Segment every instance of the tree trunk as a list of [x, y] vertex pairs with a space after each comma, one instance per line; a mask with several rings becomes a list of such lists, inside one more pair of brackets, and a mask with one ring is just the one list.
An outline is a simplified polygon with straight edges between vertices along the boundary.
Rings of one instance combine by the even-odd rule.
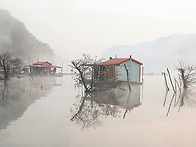
[[182, 68], [180, 71], [181, 71], [181, 75], [183, 84], [183, 86], [185, 89], [188, 88], [186, 80], [184, 73], [185, 72]]
[[126, 64], [124, 64], [125, 69], [127, 74], [127, 80], [129, 89], [131, 92], [130, 80], [129, 76], [129, 72], [126, 66]]
[[8, 72], [6, 68], [5, 61], [6, 60], [2, 60], [3, 64], [4, 77], [4, 80], [8, 80]]
[[85, 79], [82, 72], [74, 62], [71, 62], [78, 71], [79, 71], [82, 82], [85, 88], [85, 92], [89, 92], [89, 90], [86, 84]]

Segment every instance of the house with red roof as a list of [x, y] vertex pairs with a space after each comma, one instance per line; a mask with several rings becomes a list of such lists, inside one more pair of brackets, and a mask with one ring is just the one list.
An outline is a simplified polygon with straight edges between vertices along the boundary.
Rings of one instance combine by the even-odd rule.
[[53, 65], [49, 62], [47, 61], [45, 62], [36, 62], [31, 65], [27, 65], [25, 66], [30, 67], [30, 70], [31, 74], [36, 75], [46, 75], [44, 76], [51, 75], [55, 75], [57, 68], [63, 69], [61, 68], [63, 67]]
[[142, 82], [142, 67], [143, 63], [135, 59], [134, 60], [131, 56], [128, 58], [111, 58], [110, 56], [110, 59], [102, 63], [96, 65], [98, 66], [94, 67], [94, 78], [98, 80], [115, 79], [113, 80], [122, 81], [127, 81], [127, 73], [131, 82], [135, 82], [139, 83]]

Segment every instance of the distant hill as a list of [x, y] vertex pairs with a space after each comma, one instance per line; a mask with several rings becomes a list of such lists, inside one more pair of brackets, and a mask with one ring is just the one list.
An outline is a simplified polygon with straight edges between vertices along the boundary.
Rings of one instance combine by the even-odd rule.
[[173, 35], [155, 40], [138, 44], [132, 45], [128, 45], [124, 46], [122, 45], [114, 46], [108, 49], [103, 53], [103, 57], [107, 59], [111, 56], [115, 56], [116, 55], [119, 57], [129, 57], [131, 54], [133, 58], [134, 58], [144, 63], [144, 68], [145, 73], [159, 73], [163, 71], [168, 67], [172, 70], [175, 69], [175, 65], [179, 65], [179, 61], [180, 61], [185, 64], [194, 65], [195, 62], [196, 64], [196, 34], [189, 34], [187, 35]]
[[1, 9], [0, 10], [0, 51], [3, 51], [8, 50], [15, 55], [27, 61], [28, 62], [34, 61], [38, 59], [49, 60], [54, 56], [54, 52], [53, 51], [48, 44], [44, 43], [43, 42], [38, 40], [30, 33], [22, 22], [15, 18], [10, 15], [8, 11]]

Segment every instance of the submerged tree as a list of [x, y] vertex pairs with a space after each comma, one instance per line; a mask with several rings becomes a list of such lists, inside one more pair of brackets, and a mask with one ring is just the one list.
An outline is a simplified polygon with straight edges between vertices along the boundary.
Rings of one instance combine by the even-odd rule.
[[84, 86], [85, 90], [85, 92], [90, 92], [94, 90], [93, 88], [94, 80], [94, 66], [96, 69], [96, 63], [100, 62], [102, 60], [98, 60], [97, 57], [93, 58], [90, 57], [90, 55], [84, 54], [83, 53], [83, 57], [81, 59], [75, 60], [70, 63], [72, 63], [71, 67], [74, 69], [76, 69], [79, 73], [79, 77], [75, 80], [81, 81]]
[[3, 78], [4, 80], [8, 80], [10, 76], [12, 76], [18, 74], [19, 71], [22, 65], [22, 61], [18, 58], [14, 58], [14, 57], [11, 53], [7, 51], [8, 52], [4, 52], [0, 54], [0, 66], [2, 70]]
[[9, 64], [11, 57], [9, 53], [2, 53], [0, 56], [0, 62], [1, 60], [0, 64], [4, 74], [4, 80], [8, 80], [9, 76], [8, 78], [9, 72]]
[[181, 84], [182, 82], [182, 86], [185, 90], [186, 89], [196, 83], [196, 67], [192, 66], [186, 66], [188, 67], [183, 66], [180, 62], [180, 67], [177, 67], [177, 69], [179, 73], [179, 77]]
[[75, 79], [78, 81], [82, 84], [84, 85], [85, 91], [86, 93], [91, 92], [92, 92], [95, 90], [103, 90], [111, 88], [117, 87], [118, 83], [119, 82], [117, 82], [120, 75], [118, 70], [115, 65], [111, 65], [107, 66], [108, 65], [103, 65], [102, 59], [97, 59], [97, 57], [91, 58], [89, 55], [83, 54], [83, 56], [81, 59], [75, 60], [71, 62], [72, 64], [71, 66], [73, 69], [78, 71], [79, 75], [80, 76]]
[[[195, 92], [193, 95], [192, 91], [191, 87], [196, 86], [194, 85], [196, 82], [196, 67], [192, 66], [185, 66], [180, 62], [178, 67], [176, 67], [177, 71], [178, 71], [179, 81], [175, 78], [174, 79], [175, 84], [173, 85], [171, 77], [168, 69], [167, 68], [170, 79], [171, 84], [174, 91], [174, 93], [171, 99], [168, 110], [166, 116], [168, 116], [170, 111], [170, 109], [172, 105], [172, 103], [174, 103], [174, 107], [178, 105], [179, 105], [179, 109], [180, 111], [180, 107], [184, 106], [185, 99], [187, 101], [195, 102], [194, 98], [193, 100], [193, 96], [194, 94], [195, 96]], [[167, 90], [165, 98], [163, 105], [164, 107], [166, 102], [167, 97]], [[165, 82], [167, 82], [166, 78], [165, 77]], [[179, 93], [178, 91], [179, 88]]]

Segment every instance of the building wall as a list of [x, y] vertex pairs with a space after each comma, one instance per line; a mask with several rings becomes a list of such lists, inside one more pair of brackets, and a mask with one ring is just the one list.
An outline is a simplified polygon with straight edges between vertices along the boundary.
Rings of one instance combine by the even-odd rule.
[[140, 82], [140, 73], [141, 75], [140, 70], [140, 64], [137, 63], [133, 61], [131, 61], [131, 67], [130, 72], [131, 70], [131, 77], [130, 75], [131, 79], [130, 77], [131, 81], [136, 82]]
[[[127, 74], [125, 69], [124, 64], [126, 64], [126, 66], [128, 69], [130, 71], [131, 67], [131, 62], [129, 61], [127, 61], [123, 63], [116, 67], [116, 69], [118, 76], [117, 80], [120, 81], [127, 81]], [[129, 72], [129, 76], [131, 77], [130, 73], [131, 74], [132, 73]]]
[[118, 80], [121, 81], [127, 81], [127, 75], [124, 65], [125, 63], [129, 71], [129, 73], [130, 81], [135, 82], [140, 82], [140, 64], [137, 63], [131, 60], [127, 61], [123, 63], [116, 67], [116, 70], [118, 74]]
[[50, 68], [46, 67], [48, 68], [35, 67], [31, 67], [31, 73], [34, 75], [41, 75], [45, 76], [49, 75]]

